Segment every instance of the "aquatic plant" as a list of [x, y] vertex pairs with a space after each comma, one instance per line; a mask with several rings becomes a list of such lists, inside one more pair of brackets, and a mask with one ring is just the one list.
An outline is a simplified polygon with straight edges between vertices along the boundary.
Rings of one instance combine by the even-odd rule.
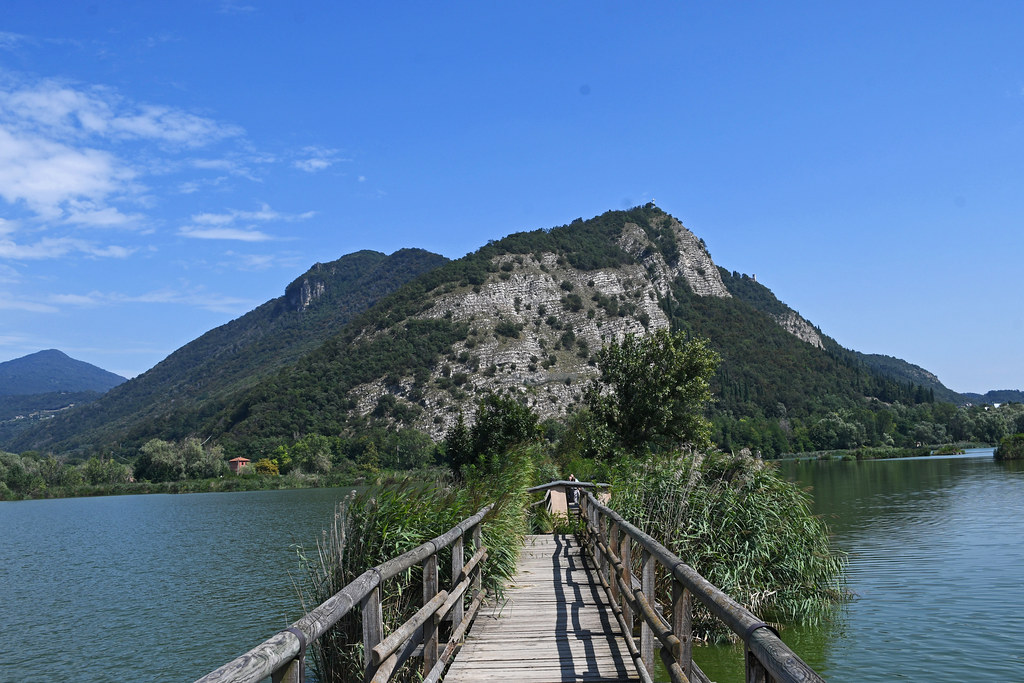
[[[806, 621], [820, 618], [847, 595], [841, 579], [846, 556], [830, 547], [826, 523], [811, 513], [808, 494], [780, 476], [772, 465], [747, 456], [694, 453], [622, 463], [611, 503], [620, 514], [657, 539], [714, 584], [762, 618], [780, 621]], [[720, 638], [728, 635], [707, 611], [695, 605], [694, 628], [706, 638]], [[666, 577], [659, 577], [659, 599], [666, 605], [670, 599], [670, 584]]]
[[[466, 473], [465, 484], [456, 488], [447, 477], [426, 481], [409, 478], [391, 478], [343, 499], [318, 542], [315, 554], [298, 549], [303, 574], [295, 583], [305, 610], [309, 610], [324, 601], [369, 568], [408, 551], [441, 534], [489, 503], [496, 503], [482, 524], [482, 543], [488, 547], [488, 559], [484, 566], [484, 585], [494, 594], [500, 594], [505, 581], [514, 573], [519, 547], [526, 531], [525, 504], [532, 473], [532, 459], [523, 448], [489, 460]], [[361, 616], [357, 608], [326, 632], [310, 649], [318, 681], [325, 683], [361, 680], [363, 675]], [[381, 585], [381, 603], [384, 632], [388, 634], [420, 608], [422, 595], [422, 568], [415, 567]], [[451, 585], [451, 548], [441, 551], [438, 563], [441, 586]], [[396, 675], [398, 680], [416, 678], [415, 667], [408, 665]]]

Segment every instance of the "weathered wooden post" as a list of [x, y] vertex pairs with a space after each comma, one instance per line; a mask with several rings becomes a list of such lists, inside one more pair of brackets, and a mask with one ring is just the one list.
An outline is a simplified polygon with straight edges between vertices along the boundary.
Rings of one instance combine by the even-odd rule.
[[[454, 590], [459, 581], [459, 577], [464, 567], [464, 534], [462, 534], [452, 543], [452, 584], [450, 590]], [[451, 623], [453, 629], [460, 624], [464, 616], [464, 612], [465, 598], [460, 598], [453, 607], [451, 614]]]
[[[472, 541], [474, 549], [474, 553], [482, 547], [481, 524], [478, 522], [473, 528], [472, 537]], [[482, 571], [477, 571], [473, 580], [474, 599], [476, 594], [482, 590]]]
[[745, 677], [746, 683], [774, 683], [774, 679], [770, 676], [764, 666], [749, 648], [744, 647], [745, 656], [746, 658]]
[[[607, 544], [609, 536], [606, 518], [598, 511], [598, 541], [602, 544]], [[595, 543], [595, 555], [599, 560], [599, 564], [598, 568], [602, 576], [609, 578], [609, 564], [606, 556], [600, 551], [599, 547]]]
[[[423, 626], [423, 675], [427, 676], [438, 659], [438, 620], [435, 614]], [[437, 595], [439, 587], [437, 556], [436, 548], [423, 562], [423, 604], [425, 605]]]
[[[607, 576], [611, 594], [612, 600], [615, 604], [620, 604], [620, 593], [617, 578], [617, 569], [613, 566], [609, 566]], [[611, 525], [608, 543], [608, 547], [610, 551], [617, 554], [619, 539], [619, 527], [618, 523], [613, 521]]]
[[364, 670], [369, 670], [372, 663], [372, 649], [383, 639], [383, 632], [381, 602], [381, 586], [377, 585], [362, 601], [361, 605], [364, 655]]
[[[632, 589], [631, 538], [629, 534], [623, 533], [620, 542], [619, 554], [622, 564], [622, 573], [621, 577], [624, 585], [630, 590]], [[632, 607], [630, 606], [629, 601], [624, 599], [622, 604], [623, 616], [625, 622], [628, 630], [627, 637], [632, 638], [632, 634], [634, 626], [634, 619]]]
[[[650, 606], [655, 607], [655, 559], [645, 547], [641, 556], [641, 589]], [[654, 667], [654, 636], [651, 627], [645, 618], [641, 623], [640, 651], [643, 663], [649, 673], [653, 675]]]
[[673, 612], [672, 617], [672, 630], [680, 642], [673, 655], [675, 659], [679, 664], [688, 680], [692, 680], [692, 593], [677, 580], [673, 579], [672, 589]]

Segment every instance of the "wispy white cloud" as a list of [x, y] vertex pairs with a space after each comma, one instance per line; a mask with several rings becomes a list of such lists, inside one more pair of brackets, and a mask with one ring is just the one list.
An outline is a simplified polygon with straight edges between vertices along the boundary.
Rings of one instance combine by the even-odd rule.
[[98, 246], [90, 241], [67, 237], [45, 237], [32, 244], [19, 244], [9, 239], [0, 239], [0, 258], [15, 260], [39, 260], [60, 258], [72, 253], [80, 253], [95, 257], [118, 258], [124, 258], [132, 254], [135, 250], [131, 248], [113, 245], [107, 246]]
[[344, 161], [351, 161], [341, 157], [339, 150], [312, 146], [307, 146], [301, 150], [299, 158], [292, 162], [293, 167], [306, 172], [312, 173], [324, 170], [337, 163]]
[[118, 208], [110, 206], [98, 206], [91, 202], [81, 202], [71, 201], [68, 207], [68, 214], [65, 220], [69, 223], [92, 227], [128, 227], [136, 225], [144, 221], [145, 217], [140, 214], [124, 214]]
[[223, 313], [234, 313], [252, 308], [256, 303], [247, 299], [208, 292], [201, 288], [184, 289], [163, 288], [139, 294], [127, 294], [116, 292], [104, 292], [94, 291], [84, 294], [69, 293], [49, 295], [44, 301], [21, 303], [37, 307], [40, 311], [51, 312], [67, 306], [86, 308], [116, 306], [132, 304], [180, 305]]
[[249, 14], [256, 11], [256, 6], [237, 0], [222, 0], [219, 9], [219, 13], [232, 15], [245, 14]]
[[261, 271], [273, 268], [285, 268], [294, 269], [302, 266], [302, 257], [296, 253], [288, 253], [282, 254], [278, 252], [271, 254], [262, 254], [242, 253], [229, 250], [224, 253], [225, 259], [218, 263], [219, 266], [245, 271]]
[[108, 88], [99, 87], [79, 88], [53, 81], [45, 81], [35, 86], [0, 91], [0, 115], [10, 125], [37, 133], [45, 131], [61, 139], [97, 137], [118, 140], [148, 140], [196, 148], [225, 138], [243, 135], [241, 128], [169, 106], [131, 103]]
[[[239, 127], [173, 107], [128, 101], [110, 88], [82, 86], [51, 80], [27, 84], [8, 73], [0, 73], [0, 199], [21, 217], [52, 233], [58, 227], [140, 229], [149, 219], [137, 209], [150, 208], [156, 203], [147, 179], [185, 168], [203, 169], [217, 165], [182, 158], [186, 152], [232, 138], [242, 138], [244, 131]], [[252, 175], [237, 162], [225, 161], [235, 175]], [[13, 230], [0, 228], [0, 236], [11, 235]], [[0, 42], [14, 40], [0, 33]], [[70, 248], [65, 253], [83, 250]]]
[[179, 235], [190, 238], [220, 240], [233, 240], [247, 242], [259, 242], [273, 240], [272, 236], [256, 230], [222, 227], [205, 228], [193, 227], [186, 227], [179, 230]]
[[305, 220], [313, 217], [316, 213], [311, 211], [298, 214], [290, 214], [279, 212], [273, 209], [269, 205], [264, 203], [256, 211], [236, 210], [230, 210], [225, 213], [206, 213], [196, 214], [191, 217], [191, 222], [206, 225], [226, 225], [238, 222], [295, 222]]
[[284, 213], [274, 210], [268, 204], [263, 204], [255, 211], [233, 209], [222, 213], [207, 212], [193, 215], [190, 220], [191, 224], [180, 229], [179, 235], [186, 237], [205, 239], [234, 240], [250, 242], [268, 241], [276, 238], [256, 228], [256, 224], [277, 223], [291, 223], [309, 219], [315, 215], [313, 211], [295, 214]]
[[12, 310], [36, 313], [55, 313], [59, 311], [57, 307], [30, 300], [20, 299], [9, 293], [4, 293], [0, 292], [0, 310]]
[[34, 39], [24, 35], [10, 32], [4, 32], [0, 31], [0, 49], [9, 50], [14, 50], [19, 48], [25, 44], [34, 42]]
[[0, 123], [0, 196], [10, 204], [24, 203], [31, 210], [44, 219], [60, 218], [64, 212], [63, 205], [70, 200], [79, 199], [103, 205], [110, 194], [127, 186], [136, 174], [108, 152], [86, 147], [74, 148], [57, 141], [27, 134], [17, 135]]

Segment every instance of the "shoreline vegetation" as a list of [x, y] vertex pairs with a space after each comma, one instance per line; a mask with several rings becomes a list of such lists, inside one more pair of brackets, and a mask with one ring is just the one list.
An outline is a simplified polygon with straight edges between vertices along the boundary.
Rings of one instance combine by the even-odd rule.
[[[254, 467], [237, 474], [229, 472], [225, 464], [223, 473], [213, 476], [160, 481], [134, 480], [131, 466], [112, 459], [94, 458], [79, 464], [65, 463], [51, 456], [43, 458], [33, 454], [15, 454], [0, 452], [0, 502], [12, 501], [119, 495], [166, 494], [252, 491], [363, 486], [379, 480], [400, 480], [408, 478], [431, 482], [450, 470], [444, 465], [420, 466], [413, 469], [381, 468], [370, 465], [347, 463], [325, 472], [307, 472], [293, 468], [283, 474], [272, 469], [259, 471]], [[830, 450], [791, 454], [763, 462], [777, 462], [788, 460], [857, 461], [962, 454], [969, 448], [993, 448], [996, 444], [963, 443], [902, 448], [884, 447]], [[584, 458], [573, 464], [578, 472], [593, 471], [596, 479], [608, 479], [613, 473], [598, 461], [587, 463]], [[996, 452], [996, 459], [1014, 459], [1024, 438], [1008, 437]], [[552, 478], [557, 478], [551, 468]]]
[[928, 445], [909, 447], [863, 447], [852, 449], [840, 449], [789, 454], [783, 456], [777, 460], [832, 460], [851, 461], [908, 458], [956, 455], [964, 455], [967, 449], [980, 448], [992, 448], [994, 444], [972, 443], [955, 444]]
[[[63, 463], [52, 456], [43, 458], [29, 454], [20, 455], [0, 452], [0, 502], [11, 501], [119, 495], [168, 494], [252, 491], [363, 486], [378, 480], [411, 478], [424, 481], [434, 480], [449, 469], [444, 465], [422, 466], [412, 469], [386, 469], [350, 463], [327, 472], [306, 472], [294, 469], [282, 474], [278, 471], [256, 471], [255, 466], [237, 475], [226, 470], [216, 476], [165, 481], [133, 480], [131, 466], [112, 459], [93, 458], [80, 464]], [[962, 443], [901, 448], [885, 447], [829, 450], [790, 454], [764, 462], [790, 460], [856, 461], [963, 454], [970, 448], [993, 448], [996, 444]], [[1024, 438], [1008, 437], [996, 452], [996, 459], [1013, 459], [1022, 457], [1014, 449]], [[607, 479], [611, 475], [607, 468], [598, 466], [599, 479]], [[579, 461], [577, 469], [584, 471], [589, 467]]]

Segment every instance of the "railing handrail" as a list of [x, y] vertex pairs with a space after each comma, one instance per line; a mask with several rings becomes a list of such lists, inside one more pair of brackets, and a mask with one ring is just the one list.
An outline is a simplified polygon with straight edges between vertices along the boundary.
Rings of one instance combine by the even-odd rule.
[[583, 489], [610, 488], [612, 484], [600, 482], [588, 482], [564, 480], [558, 480], [541, 485], [536, 486], [526, 489], [526, 492], [530, 493], [553, 488], [560, 486], [579, 488]]
[[[209, 683], [229, 681], [233, 683], [254, 683], [274, 674], [276, 682], [281, 671], [294, 664], [297, 671], [301, 668], [300, 660], [306, 648], [351, 611], [354, 606], [367, 600], [384, 581], [430, 559], [470, 531], [474, 531], [475, 540], [479, 542], [478, 527], [486, 514], [494, 507], [493, 503], [482, 508], [474, 515], [463, 520], [446, 532], [409, 551], [367, 570], [332, 596], [285, 629], [238, 657], [199, 679], [195, 683]], [[301, 675], [294, 677], [301, 681]]]
[[[587, 491], [585, 501], [588, 508], [585, 518], [594, 548], [589, 549], [600, 566], [602, 582], [613, 596], [617, 612], [625, 612], [625, 606], [619, 606], [614, 597], [617, 593], [637, 607], [644, 619], [641, 625], [641, 651], [645, 640], [650, 643], [654, 634], [665, 644], [674, 645], [662, 649], [664, 660], [666, 651], [678, 667], [674, 673], [671, 661], [665, 661], [673, 680], [687, 680], [694, 668], [689, 656], [690, 635], [688, 631], [691, 617], [688, 594], [695, 597], [744, 642], [746, 651], [751, 653], [770, 680], [780, 683], [823, 682], [822, 678], [785, 644], [772, 629], [755, 615], [711, 583], [655, 539], [626, 520]], [[658, 613], [653, 586], [654, 574], [653, 565], [647, 568], [647, 558], [652, 558], [663, 566], [682, 590], [673, 592], [673, 599], [681, 602], [672, 609], [686, 612], [674, 615], [671, 621]], [[644, 550], [644, 578], [639, 589], [633, 588], [632, 568], [627, 566], [631, 552], [628, 547], [615, 548], [622, 540], [611, 536], [624, 533]], [[643, 663], [650, 669], [653, 665], [653, 648], [648, 644]], [[606, 538], [602, 517], [612, 521], [615, 531]], [[627, 624], [631, 632], [632, 618], [630, 614]]]

